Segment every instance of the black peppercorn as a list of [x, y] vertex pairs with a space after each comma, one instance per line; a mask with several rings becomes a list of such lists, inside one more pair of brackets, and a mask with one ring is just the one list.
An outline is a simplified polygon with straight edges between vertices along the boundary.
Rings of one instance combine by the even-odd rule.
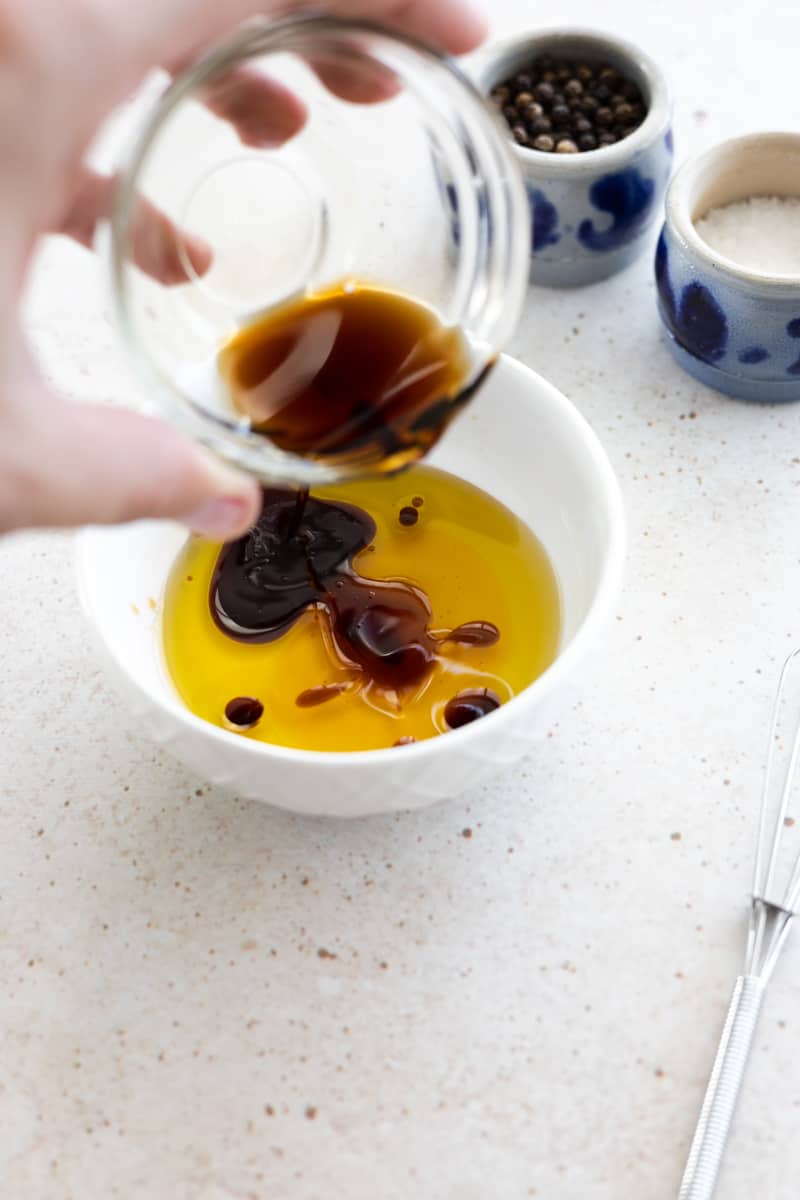
[[532, 133], [535, 135], [546, 134], [552, 130], [552, 124], [549, 118], [545, 117], [541, 117], [531, 122], [530, 128]]
[[610, 64], [579, 62], [546, 54], [532, 61], [527, 68], [492, 87], [491, 97], [506, 119], [511, 135], [517, 144], [547, 153], [573, 153], [587, 151], [612, 144], [630, 135], [646, 117], [646, 109], [639, 86]]

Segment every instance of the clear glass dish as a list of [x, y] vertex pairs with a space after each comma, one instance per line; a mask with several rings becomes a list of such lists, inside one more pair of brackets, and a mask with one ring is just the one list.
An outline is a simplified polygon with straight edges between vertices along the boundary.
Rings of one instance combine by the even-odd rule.
[[[262, 479], [309, 486], [366, 472], [360, 462], [294, 454], [281, 450], [234, 408], [217, 366], [220, 349], [251, 320], [296, 297], [314, 295], [346, 281], [389, 289], [427, 306], [444, 325], [460, 329], [470, 353], [464, 396], [481, 380], [514, 329], [525, 297], [530, 246], [529, 208], [519, 170], [499, 121], [457, 66], [428, 48], [370, 24], [307, 17], [251, 23], [164, 88], [122, 171], [110, 225], [112, 288], [124, 341], [156, 410], [221, 456]], [[183, 232], [177, 248], [179, 282], [160, 283], [136, 266], [142, 260], [141, 199], [155, 205]], [[295, 98], [283, 113], [289, 125], [303, 126], [279, 144], [256, 123], [269, 86], [288, 89]], [[243, 73], [261, 89], [242, 137]], [[197, 244], [210, 247], [211, 260], [198, 267]], [[238, 104], [239, 133], [227, 119]], [[151, 260], [159, 245], [146, 247]]]

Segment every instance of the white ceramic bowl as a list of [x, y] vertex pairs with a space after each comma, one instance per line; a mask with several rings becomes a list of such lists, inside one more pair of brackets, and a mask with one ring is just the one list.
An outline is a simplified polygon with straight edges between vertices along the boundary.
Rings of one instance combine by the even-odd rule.
[[175, 525], [149, 522], [118, 528], [90, 528], [78, 535], [77, 552], [79, 591], [88, 618], [104, 650], [131, 715], [151, 737], [209, 781], [297, 812], [349, 817], [420, 807], [465, 791], [499, 767], [523, 758], [556, 718], [567, 679], [575, 681], [586, 652], [595, 641], [617, 597], [624, 560], [624, 514], [618, 483], [599, 440], [571, 403], [551, 385], [512, 359], [502, 357], [489, 380], [431, 457], [431, 462], [470, 480], [497, 497], [529, 524], [548, 551], [560, 584], [564, 627], [559, 654], [549, 669], [518, 696], [493, 713], [454, 732], [404, 748], [342, 753], [303, 752], [244, 739], [191, 715], [176, 695], [162, 661], [158, 611], [168, 571], [186, 533]]

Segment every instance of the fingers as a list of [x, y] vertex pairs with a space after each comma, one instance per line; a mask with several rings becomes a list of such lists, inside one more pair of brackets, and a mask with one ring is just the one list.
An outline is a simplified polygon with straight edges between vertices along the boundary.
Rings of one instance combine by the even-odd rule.
[[[233, 124], [244, 144], [268, 147], [282, 144], [299, 132], [306, 120], [305, 106], [288, 89], [251, 68], [240, 68], [227, 75], [203, 96], [209, 110]], [[475, 48], [485, 37], [487, 26], [483, 16], [461, 0], [377, 0], [336, 0], [322, 7], [344, 16], [383, 20], [390, 26], [455, 54], [465, 53]], [[309, 58], [309, 65], [332, 94], [351, 102], [370, 104], [390, 98], [398, 91], [396, 78], [390, 69], [375, 61], [360, 59], [357, 66], [333, 55]], [[195, 41], [193, 54], [181, 56], [170, 68], [173, 74], [187, 65], [199, 52]], [[243, 4], [248, 14], [269, 11], [270, 5]]]
[[[202, 275], [209, 269], [212, 259], [212, 251], [203, 239], [179, 230], [169, 219], [145, 198], [139, 197], [132, 225], [132, 259], [141, 270], [166, 285], [175, 285], [187, 282], [193, 274]], [[61, 233], [92, 249], [97, 224], [109, 216], [113, 203], [115, 179], [82, 167], [63, 220], [53, 232]]]
[[28, 527], [74, 526], [89, 523], [117, 523], [143, 517], [171, 517], [214, 539], [225, 540], [238, 536], [254, 523], [260, 509], [260, 490], [255, 482], [223, 465], [164, 424], [128, 411], [66, 402], [51, 393], [35, 376], [18, 389], [0, 445], [0, 531]]
[[[212, 82], [202, 96], [207, 109], [234, 127], [243, 145], [264, 149], [278, 147], [301, 131], [308, 117], [304, 102], [281, 84], [250, 67], [241, 67]], [[376, 19], [458, 54], [473, 48], [485, 36], [485, 20], [461, 0], [339, 0], [326, 6], [344, 16]], [[141, 197], [133, 225], [132, 259], [144, 272], [168, 286], [181, 284], [210, 269], [212, 250], [201, 238], [181, 231], [148, 201]], [[316, 56], [309, 64], [329, 91], [341, 99], [357, 103], [372, 103], [387, 99], [397, 92], [397, 81], [389, 69], [361, 59], [357, 67], [333, 56]], [[109, 215], [113, 197], [114, 180], [86, 169], [79, 179], [67, 211], [57, 230], [91, 249], [97, 223]], [[225, 14], [228, 25], [257, 12], [267, 12], [274, 6], [249, 0], [232, 0], [223, 15], [218, 4], [212, 14], [204, 0], [193, 0], [193, 22], [186, 22], [186, 43], [170, 60], [173, 74], [187, 66], [199, 47], [225, 29], [215, 24]], [[165, 0], [153, 9], [149, 0], [142, 0], [133, 13], [125, 5], [122, 20], [136, 22], [147, 17], [152, 24], [139, 30], [139, 38], [147, 37], [160, 22], [177, 19], [186, 7], [186, 0]], [[115, 43], [120, 45], [120, 28], [115, 29]]]
[[206, 242], [199, 237], [177, 229], [175, 225], [149, 201], [139, 195], [136, 202], [136, 210], [131, 227], [131, 259], [142, 271], [169, 286], [185, 283], [195, 274], [201, 276], [209, 269], [212, 261], [212, 251]]
[[[302, 101], [281, 85], [249, 68], [241, 68], [217, 80], [203, 92], [205, 106], [217, 116], [233, 125], [242, 143], [255, 148], [269, 149], [280, 145], [297, 134], [305, 124], [307, 113]], [[201, 238], [180, 229], [148, 200], [140, 195], [131, 228], [131, 260], [146, 274], [168, 286], [180, 285], [207, 272], [213, 260], [212, 248]], [[83, 166], [78, 173], [65, 214], [52, 232], [64, 234], [89, 249], [93, 248], [97, 224], [111, 216], [116, 179]], [[387, 98], [394, 90], [392, 77], [377, 66], [370, 76], [354, 74], [335, 60], [321, 60], [313, 66], [330, 90], [344, 99], [367, 103]]]
[[319, 79], [330, 92], [339, 98], [353, 103], [366, 104], [376, 103], [389, 99], [397, 93], [399, 86], [396, 76], [390, 69], [377, 62], [361, 59], [357, 65], [337, 57], [320, 55], [309, 59], [309, 64]]
[[[257, 148], [271, 149], [281, 145], [296, 135], [303, 127], [307, 118], [307, 110], [302, 101], [278, 81], [251, 67], [241, 66], [217, 77], [200, 92], [203, 103], [212, 113], [233, 126], [243, 144]], [[192, 65], [198, 55], [194, 53], [168, 62], [167, 69], [171, 75], [176, 76]]]
[[233, 125], [242, 144], [258, 148], [274, 148], [291, 139], [303, 128], [307, 117], [307, 111], [302, 101], [281, 84], [250, 68], [239, 68], [213, 82], [203, 93], [203, 102], [212, 113]]
[[344, 2], [330, 5], [331, 9], [348, 15], [377, 20], [454, 55], [464, 54], [476, 48], [486, 36], [487, 24], [484, 14], [465, 0], [393, 0], [377, 4], [372, 0], [342, 0]]
[[[274, 14], [286, 17], [293, 10], [304, 10], [305, 4], [296, 0], [226, 0], [138, 0], [134, 5], [120, 0], [107, 0], [95, 10], [106, 22], [108, 44], [126, 55], [126, 66], [136, 64], [137, 75], [141, 75], [156, 62], [173, 62], [186, 60], [234, 29], [239, 23], [253, 16]], [[430, 43], [451, 54], [464, 54], [479, 45], [486, 33], [486, 19], [466, 0], [329, 0], [318, 8], [342, 17], [371, 19]], [[118, 97], [122, 98], [129, 83], [129, 74], [126, 70]]]

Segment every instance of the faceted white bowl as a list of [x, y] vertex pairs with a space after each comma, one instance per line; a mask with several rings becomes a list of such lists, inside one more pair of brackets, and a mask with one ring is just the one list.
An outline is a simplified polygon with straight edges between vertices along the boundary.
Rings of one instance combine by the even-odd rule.
[[400, 749], [334, 753], [299, 751], [246, 739], [201, 720], [184, 707], [167, 674], [161, 649], [160, 604], [171, 565], [186, 534], [178, 525], [145, 521], [118, 528], [88, 528], [77, 539], [77, 570], [81, 601], [132, 717], [150, 737], [211, 782], [299, 813], [349, 817], [419, 807], [456, 795], [529, 753], [557, 717], [566, 682], [579, 683], [580, 664], [600, 633], [617, 597], [623, 569], [625, 534], [623, 507], [616, 478], [598, 439], [571, 403], [547, 382], [511, 358], [503, 357], [475, 399], [448, 433], [429, 461], [482, 487], [512, 509], [538, 536], [552, 560], [562, 593], [563, 627], [559, 655], [545, 673], [501, 709], [454, 732]]

